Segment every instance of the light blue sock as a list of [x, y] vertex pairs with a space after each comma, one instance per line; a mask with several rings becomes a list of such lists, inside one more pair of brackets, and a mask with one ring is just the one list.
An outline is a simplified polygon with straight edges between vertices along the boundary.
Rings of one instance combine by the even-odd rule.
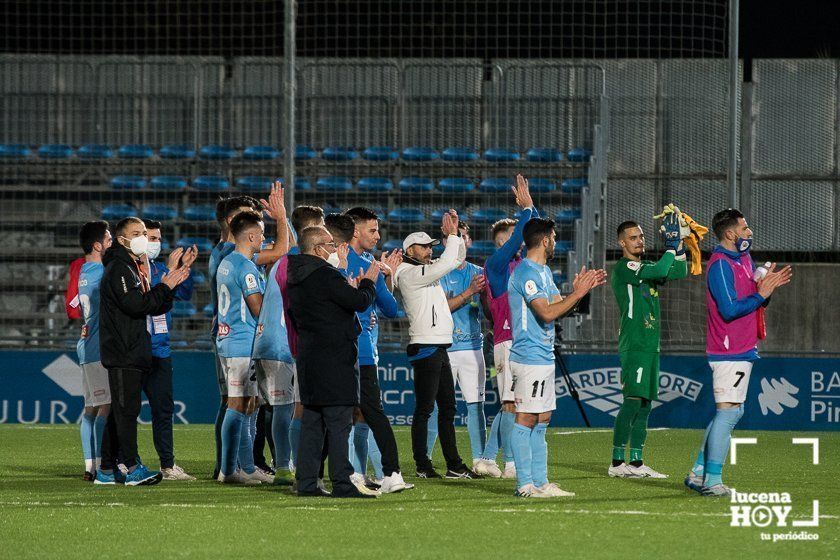
[[350, 459], [355, 473], [366, 474], [368, 450], [368, 441], [370, 433], [369, 426], [363, 422], [357, 422], [353, 427], [350, 443]]
[[695, 463], [692, 469], [692, 473], [699, 476], [703, 476], [705, 471], [705, 450], [712, 425], [714, 421], [714, 416], [707, 426]]
[[246, 422], [246, 415], [231, 408], [228, 408], [225, 413], [221, 428], [222, 449], [221, 464], [221, 473], [227, 476], [233, 474], [236, 468], [243, 426]]
[[515, 414], [508, 412], [502, 412], [502, 418], [500, 422], [500, 434], [501, 444], [504, 449], [504, 453], [505, 463], [514, 461], [514, 456], [512, 450], [512, 445], [510, 440], [515, 420]]
[[427, 454], [430, 460], [432, 457], [434, 448], [438, 433], [438, 408], [436, 402], [428, 421], [427, 438]]
[[95, 453], [94, 452], [94, 430], [95, 416], [93, 415], [83, 414], [80, 424], [80, 435], [83, 454], [83, 458], [87, 461], [93, 461]]
[[243, 423], [241, 427], [241, 434], [238, 451], [238, 460], [240, 468], [247, 474], [252, 474], [256, 469], [253, 456], [253, 440], [251, 432], [252, 419], [257, 415], [256, 411], [250, 415], [243, 415]]
[[548, 425], [547, 423], [538, 423], [532, 431], [530, 438], [531, 462], [531, 469], [534, 486], [541, 487], [548, 483], [547, 472], [547, 453], [546, 432]]
[[533, 483], [532, 470], [532, 462], [530, 441], [532, 432], [532, 429], [520, 424], [515, 423], [512, 429], [510, 440], [515, 462], [518, 488]]
[[105, 427], [107, 422], [107, 415], [97, 415], [94, 421], [94, 456], [97, 460], [101, 458], [102, 453], [101, 453]]
[[467, 425], [473, 460], [480, 459], [483, 451], [485, 447], [486, 425], [483, 402], [467, 403]]
[[495, 415], [491, 425], [490, 431], [487, 437], [485, 447], [483, 453], [481, 454], [482, 458], [493, 461], [495, 461], [501, 445], [500, 434], [500, 425], [502, 416], [501, 412]]
[[276, 469], [288, 470], [289, 466], [291, 445], [290, 443], [289, 430], [293, 411], [294, 403], [283, 405], [274, 405], [272, 408], [272, 421], [271, 426], [272, 438], [275, 448], [274, 452]]
[[711, 425], [705, 452], [705, 471], [704, 486], [709, 487], [722, 483], [722, 468], [728, 452], [732, 431], [742, 416], [744, 409], [742, 405], [737, 408], [729, 409], [718, 409]]
[[382, 454], [376, 443], [373, 432], [370, 430], [368, 442], [368, 456], [373, 467], [375, 479], [380, 480], [384, 478], [384, 473], [382, 467]]
[[290, 424], [289, 433], [289, 437], [292, 461], [296, 466], [297, 462], [297, 453], [300, 439], [301, 425], [301, 418], [295, 418], [293, 417]]

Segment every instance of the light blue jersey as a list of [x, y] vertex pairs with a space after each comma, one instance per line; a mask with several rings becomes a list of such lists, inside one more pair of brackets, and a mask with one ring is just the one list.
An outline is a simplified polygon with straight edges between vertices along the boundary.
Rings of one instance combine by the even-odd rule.
[[[453, 336], [453, 344], [448, 348], [449, 352], [481, 349], [483, 345], [483, 334], [481, 326], [481, 309], [480, 296], [476, 294], [471, 297], [469, 301], [452, 313], [454, 325]], [[463, 269], [455, 269], [444, 276], [440, 282], [448, 298], [454, 297], [465, 291], [470, 285], [474, 276], [483, 274], [482, 268], [467, 262]]]
[[268, 274], [265, 286], [265, 291], [257, 328], [253, 351], [253, 358], [280, 361], [289, 363], [293, 361], [289, 345], [285, 319], [282, 294], [276, 276], [280, 261], [277, 261]]
[[519, 364], [534, 365], [554, 365], [553, 345], [555, 338], [555, 327], [554, 322], [545, 323], [538, 318], [529, 304], [536, 299], [546, 299], [550, 304], [560, 292], [554, 283], [551, 270], [546, 265], [538, 265], [526, 257], [514, 271], [508, 283], [509, 303], [511, 314], [513, 341], [510, 353], [510, 360]]
[[78, 295], [83, 315], [84, 323], [80, 339], [77, 344], [77, 353], [80, 364], [92, 363], [100, 361], [99, 330], [100, 284], [104, 271], [104, 264], [97, 262], [86, 262], [81, 269], [78, 282]]
[[222, 357], [251, 357], [257, 325], [257, 321], [248, 308], [245, 298], [253, 294], [264, 292], [265, 285], [256, 265], [239, 252], [234, 251], [223, 259], [217, 270], [218, 331], [216, 341], [218, 354]]
[[215, 339], [217, 332], [217, 313], [218, 309], [217, 298], [217, 270], [223, 259], [231, 253], [235, 249], [235, 244], [230, 242], [224, 241], [217, 244], [211, 252], [209, 259], [208, 268], [210, 283], [210, 294], [213, 311], [213, 318], [211, 330], [211, 336]]

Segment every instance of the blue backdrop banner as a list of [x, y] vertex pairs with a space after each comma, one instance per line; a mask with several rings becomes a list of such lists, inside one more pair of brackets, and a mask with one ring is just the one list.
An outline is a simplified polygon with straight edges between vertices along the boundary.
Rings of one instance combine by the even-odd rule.
[[[799, 430], [835, 430], [840, 428], [840, 359], [765, 358], [756, 363], [750, 381], [745, 415], [738, 428], [746, 429]], [[0, 351], [3, 367], [0, 371], [0, 386], [4, 387], [0, 401], [0, 423], [77, 423], [83, 408], [81, 373], [73, 353], [38, 351]], [[649, 420], [652, 427], [704, 428], [714, 411], [710, 370], [704, 356], [663, 356], [661, 363], [660, 393]], [[174, 352], [173, 357], [174, 371], [175, 421], [181, 423], [212, 423], [219, 405], [212, 354], [203, 352]], [[593, 426], [611, 427], [622, 400], [617, 355], [571, 355], [564, 359], [579, 392], [583, 407]], [[385, 410], [395, 425], [411, 425], [414, 404], [413, 369], [404, 354], [388, 353], [380, 355], [379, 376]], [[559, 371], [556, 382], [557, 408], [552, 419], [552, 426], [583, 426], [583, 420]], [[500, 409], [493, 379], [488, 381], [486, 412], [490, 418]], [[466, 409], [458, 391], [459, 423], [464, 424]], [[140, 420], [148, 423], [150, 416], [148, 406], [144, 400]]]

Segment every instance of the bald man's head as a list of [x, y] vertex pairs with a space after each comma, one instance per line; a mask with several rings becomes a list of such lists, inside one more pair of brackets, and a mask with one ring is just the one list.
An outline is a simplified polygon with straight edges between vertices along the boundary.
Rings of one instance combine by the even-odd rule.
[[303, 229], [299, 237], [298, 241], [301, 253], [312, 255], [316, 255], [316, 248], [321, 244], [332, 242], [332, 237], [328, 230], [323, 226], [310, 226]]

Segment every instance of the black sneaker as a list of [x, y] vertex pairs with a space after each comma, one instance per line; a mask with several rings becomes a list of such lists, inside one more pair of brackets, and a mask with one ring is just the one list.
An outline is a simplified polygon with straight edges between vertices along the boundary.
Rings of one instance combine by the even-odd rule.
[[89, 482], [93, 482], [95, 478], [95, 473], [86, 471], [83, 476], [83, 481]]
[[445, 476], [446, 479], [479, 479], [483, 477], [468, 468], [464, 465], [459, 466], [454, 469], [448, 469]]
[[271, 467], [271, 466], [264, 462], [260, 463], [255, 463], [255, 467], [259, 469], [265, 473], [271, 475], [271, 476], [275, 476], [276, 472], [274, 468]]
[[433, 467], [425, 467], [423, 468], [418, 468], [416, 471], [416, 475], [418, 478], [429, 479], [438, 479], [442, 478], [440, 474], [435, 471]]

